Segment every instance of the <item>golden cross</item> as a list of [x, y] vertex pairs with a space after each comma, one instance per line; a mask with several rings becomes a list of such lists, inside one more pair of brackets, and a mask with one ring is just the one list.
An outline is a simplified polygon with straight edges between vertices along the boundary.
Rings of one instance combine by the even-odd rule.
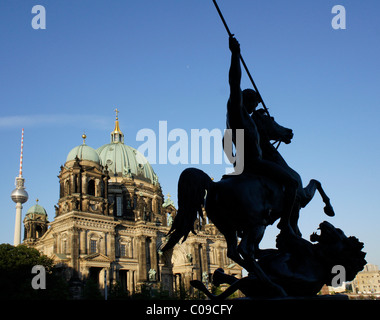
[[118, 120], [118, 116], [119, 110], [117, 108], [114, 110], [116, 113], [116, 120]]

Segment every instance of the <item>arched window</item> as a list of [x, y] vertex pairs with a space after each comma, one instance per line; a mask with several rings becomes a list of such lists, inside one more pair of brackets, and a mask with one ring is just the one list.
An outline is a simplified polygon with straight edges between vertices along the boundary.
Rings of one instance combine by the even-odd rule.
[[35, 231], [36, 229], [36, 237], [35, 235], [36, 239], [37, 239], [41, 237], [42, 237], [43, 233], [42, 226], [38, 225], [37, 224]]

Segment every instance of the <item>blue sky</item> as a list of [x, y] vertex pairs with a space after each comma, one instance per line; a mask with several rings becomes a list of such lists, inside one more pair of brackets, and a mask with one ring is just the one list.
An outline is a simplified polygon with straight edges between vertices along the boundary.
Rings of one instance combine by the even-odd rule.
[[[85, 130], [88, 145], [97, 148], [109, 142], [115, 116], [113, 109], [118, 108], [120, 125], [125, 135], [125, 143], [136, 148], [143, 143], [135, 140], [138, 130], [149, 128], [158, 133], [159, 121], [167, 121], [168, 131], [180, 127], [190, 133], [191, 129], [224, 129], [229, 86], [227, 80], [230, 55], [227, 35], [211, 0], [191, 0], [90, 1], [84, 0], [46, 1], [2, 0], [0, 4], [0, 107], [1, 184], [0, 189], [1, 213], [0, 242], [13, 243], [15, 205], [10, 198], [19, 165], [21, 129], [25, 128], [24, 147], [24, 174], [29, 200], [24, 206], [23, 214], [38, 200], [46, 208], [51, 222], [54, 217], [54, 208], [59, 196], [58, 173], [70, 150], [82, 142], [81, 135]], [[380, 4], [377, 0], [357, 1], [341, 1], [219, 0], [219, 5], [231, 29], [241, 44], [242, 54], [271, 113], [279, 123], [294, 130], [295, 137], [290, 145], [281, 145], [280, 150], [289, 164], [302, 175], [305, 186], [312, 177], [321, 181], [334, 206], [337, 216], [330, 218], [324, 215], [322, 202], [318, 194], [301, 214], [300, 229], [307, 238], [324, 219], [364, 242], [368, 262], [380, 265], [379, 234], [380, 220], [378, 202], [380, 194], [379, 146], [380, 94], [380, 43]], [[176, 203], [178, 176], [183, 169], [190, 166], [199, 167], [218, 181], [224, 172], [225, 164], [173, 165], [169, 163], [153, 165], [166, 196], [169, 192]], [[345, 6], [347, 30], [334, 30], [331, 25], [333, 6], [338, 4]], [[32, 29], [32, 7], [38, 4], [46, 8], [46, 30]], [[272, 247], [277, 230], [273, 225], [268, 231], [260, 247]], [[242, 88], [250, 86], [248, 78], [243, 73]]]

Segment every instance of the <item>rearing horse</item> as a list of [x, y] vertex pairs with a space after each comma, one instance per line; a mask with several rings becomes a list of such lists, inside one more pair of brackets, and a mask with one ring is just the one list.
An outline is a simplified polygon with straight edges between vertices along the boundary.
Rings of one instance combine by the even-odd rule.
[[[321, 184], [318, 180], [312, 179], [306, 187], [303, 187], [302, 180], [299, 174], [289, 166], [275, 147], [270, 142], [270, 140], [282, 141], [288, 144], [290, 141], [285, 134], [281, 134], [283, 130], [274, 120], [274, 118], [267, 116], [263, 109], [260, 109], [251, 114], [258, 128], [261, 143], [260, 146], [263, 152], [263, 158], [274, 162], [286, 169], [298, 183], [297, 200], [294, 205], [291, 217], [291, 225], [295, 233], [301, 236], [301, 234], [298, 228], [298, 221], [300, 209], [305, 207], [311, 201], [317, 189], [320, 194], [325, 205], [324, 212], [329, 216], [334, 216], [335, 214], [329, 198], [324, 191]], [[279, 126], [278, 129], [274, 127]]]
[[[282, 217], [284, 197], [283, 186], [269, 178], [264, 176], [243, 173], [239, 175], [224, 176], [219, 182], [213, 182], [207, 174], [197, 168], [188, 168], [181, 173], [178, 184], [178, 210], [169, 234], [169, 239], [162, 251], [170, 250], [183, 236], [185, 241], [190, 231], [194, 233], [194, 224], [198, 215], [202, 217], [202, 206], [204, 206], [208, 217], [225, 237], [227, 244], [227, 256], [247, 270], [252, 271], [263, 281], [271, 283], [256, 262], [255, 257], [258, 252], [258, 246], [264, 234], [266, 227]], [[269, 141], [276, 140], [289, 143], [293, 135], [291, 130], [283, 127], [278, 124], [270, 117], [259, 109], [252, 115], [258, 128], [264, 158], [275, 162], [288, 169], [299, 183], [296, 200], [290, 219], [291, 226], [294, 232], [300, 234], [297, 225], [300, 208], [306, 206], [312, 199], [317, 189], [326, 205], [325, 212], [329, 215], [334, 215], [329, 199], [323, 190], [320, 183], [316, 180], [311, 180], [308, 186], [303, 189], [301, 178], [296, 172], [289, 167], [276, 149]], [[237, 236], [242, 238], [239, 246]]]

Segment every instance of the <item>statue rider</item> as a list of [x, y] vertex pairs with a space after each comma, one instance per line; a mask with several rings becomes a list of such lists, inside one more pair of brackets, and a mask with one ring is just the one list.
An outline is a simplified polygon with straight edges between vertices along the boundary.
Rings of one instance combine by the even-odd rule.
[[289, 219], [291, 214], [297, 191], [298, 183], [284, 168], [274, 162], [262, 158], [262, 151], [260, 145], [260, 137], [254, 120], [254, 116], [250, 116], [261, 101], [260, 95], [256, 91], [249, 89], [241, 90], [240, 44], [232, 35], [229, 39], [229, 46], [231, 53], [231, 64], [229, 74], [230, 96], [227, 105], [227, 119], [226, 123], [227, 129], [232, 129], [232, 141], [236, 148], [236, 154], [239, 151], [236, 142], [236, 129], [244, 129], [243, 159], [239, 158], [239, 154], [236, 155], [236, 161], [245, 161], [239, 164], [243, 174], [255, 174], [265, 176], [275, 181], [284, 186], [284, 203], [282, 216], [278, 227], [282, 230], [285, 226], [286, 229], [292, 231], [289, 224]]

